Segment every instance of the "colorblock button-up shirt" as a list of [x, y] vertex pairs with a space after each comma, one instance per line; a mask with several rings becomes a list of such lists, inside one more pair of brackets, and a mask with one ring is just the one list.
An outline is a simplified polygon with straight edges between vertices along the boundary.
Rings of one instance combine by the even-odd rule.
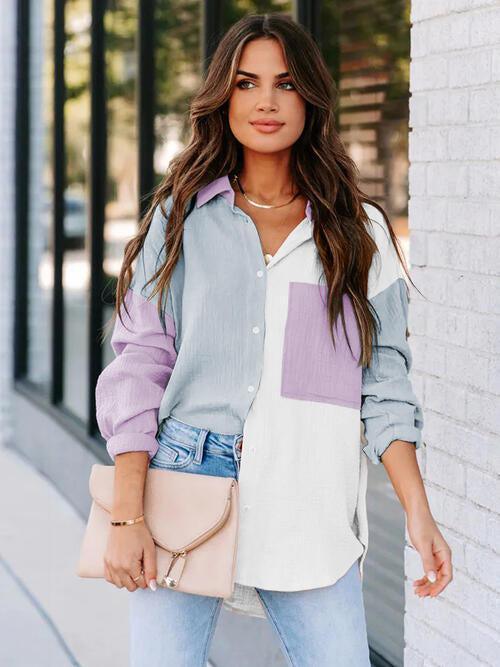
[[117, 318], [111, 341], [116, 357], [100, 374], [96, 388], [97, 420], [111, 458], [126, 451], [147, 451], [151, 460], [159, 446], [156, 436], [161, 421], [170, 415], [188, 424], [226, 434], [244, 433], [239, 479], [240, 513], [235, 593], [225, 606], [255, 615], [265, 616], [254, 586], [284, 591], [320, 587], [336, 582], [359, 557], [361, 575], [369, 541], [366, 510], [367, 460], [379, 464], [383, 452], [394, 439], [406, 440], [420, 446], [424, 415], [409, 380], [412, 358], [407, 339], [408, 302], [404, 275], [382, 215], [374, 206], [364, 204], [370, 219], [369, 229], [378, 247], [369, 272], [368, 297], [379, 318], [378, 343], [369, 367], [358, 366], [360, 342], [351, 300], [343, 295], [347, 337], [340, 321], [334, 327], [336, 347], [331, 342], [326, 309], [326, 286], [312, 232], [314, 221], [308, 200], [304, 219], [291, 231], [269, 263], [265, 263], [258, 231], [250, 216], [237, 207], [228, 174], [202, 187], [184, 221], [182, 253], [173, 273], [162, 317], [158, 316], [156, 301], [147, 299], [152, 287], [144, 285], [165, 259], [165, 231], [172, 204], [171, 195], [165, 201], [166, 217], [158, 206], [137, 262], [126, 298], [129, 316], [122, 310], [125, 326]]

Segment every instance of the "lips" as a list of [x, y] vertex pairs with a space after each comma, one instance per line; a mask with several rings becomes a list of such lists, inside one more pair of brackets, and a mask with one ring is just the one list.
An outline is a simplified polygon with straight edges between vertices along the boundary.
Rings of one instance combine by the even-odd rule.
[[251, 123], [252, 125], [267, 126], [280, 126], [284, 124], [280, 122], [272, 120], [267, 121], [263, 120], [261, 121], [252, 121]]

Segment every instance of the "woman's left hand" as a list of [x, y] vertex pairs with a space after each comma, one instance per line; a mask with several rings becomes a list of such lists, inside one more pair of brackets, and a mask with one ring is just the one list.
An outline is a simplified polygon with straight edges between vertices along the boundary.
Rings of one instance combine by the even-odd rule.
[[438, 528], [430, 512], [427, 510], [420, 512], [407, 513], [407, 523], [408, 531], [411, 542], [421, 556], [424, 572], [424, 577], [413, 581], [414, 593], [420, 597], [436, 597], [453, 579], [451, 555], [451, 550]]

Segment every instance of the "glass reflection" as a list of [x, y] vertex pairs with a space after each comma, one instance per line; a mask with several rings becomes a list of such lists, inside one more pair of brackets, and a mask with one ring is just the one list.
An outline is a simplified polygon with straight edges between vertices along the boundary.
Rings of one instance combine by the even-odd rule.
[[399, 0], [389, 3], [385, 0], [374, 0], [352, 4], [345, 0], [334, 3], [324, 3], [321, 12], [321, 48], [335, 78], [339, 92], [338, 113], [338, 125], [344, 143], [360, 170], [362, 188], [385, 208], [408, 258], [408, 118], [410, 44], [409, 40], [410, 8], [408, 0]]
[[[115, 0], [109, 2], [105, 17], [107, 120], [107, 196], [105, 211], [104, 244], [104, 266], [105, 298], [103, 320], [106, 324], [112, 316], [116, 283], [123, 257], [124, 245], [137, 231], [138, 203], [138, 159], [136, 98], [137, 86], [137, 50], [136, 39], [138, 28], [138, 9], [136, 0]], [[107, 335], [103, 348], [103, 366], [115, 358]]]
[[88, 404], [89, 271], [90, 267], [87, 228], [88, 222], [90, 134], [90, 44], [91, 10], [89, 0], [67, 0], [65, 7], [65, 28], [66, 38], [64, 60], [66, 95], [64, 114], [65, 121], [66, 181], [64, 223], [65, 245], [63, 267], [64, 308], [64, 386], [63, 399], [66, 406], [83, 420], [87, 420]]
[[53, 112], [54, 63], [53, 54], [54, 37], [53, 18], [53, 2], [49, 0], [33, 0], [30, 4], [30, 119], [29, 152], [30, 156], [28, 194], [29, 255], [28, 296], [28, 325], [27, 376], [44, 394], [49, 395], [51, 378], [51, 323], [53, 276], [53, 249], [52, 242], [54, 205], [53, 200]]
[[155, 182], [159, 182], [166, 171], [171, 160], [187, 143], [190, 130], [188, 115], [190, 100], [200, 84], [201, 74], [201, 2], [185, 2], [176, 3], [176, 12], [172, 11], [172, 1], [158, 0], [155, 9], [155, 83], [156, 97], [155, 120], [155, 147], [154, 160]]
[[293, 7], [294, 3], [290, 0], [232, 0], [234, 1], [222, 3], [222, 26], [224, 31], [228, 29], [231, 25], [247, 14], [255, 13], [278, 12], [285, 14], [292, 17]]

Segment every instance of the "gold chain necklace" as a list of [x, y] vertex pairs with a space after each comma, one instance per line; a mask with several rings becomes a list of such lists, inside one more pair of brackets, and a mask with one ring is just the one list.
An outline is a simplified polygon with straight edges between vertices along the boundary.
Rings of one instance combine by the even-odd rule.
[[[235, 173], [233, 177], [233, 182], [238, 185], [239, 190], [243, 196], [250, 204], [259, 208], [269, 209], [274, 208], [278, 208], [286, 206], [290, 204], [301, 193], [297, 192], [290, 201], [280, 205], [270, 205], [260, 204], [251, 200], [246, 194], [240, 182], [237, 174]], [[266, 265], [270, 262], [273, 257], [270, 253], [264, 253], [264, 260]]]
[[250, 204], [259, 208], [270, 209], [274, 208], [278, 208], [286, 206], [293, 202], [294, 200], [300, 193], [298, 192], [293, 196], [291, 200], [283, 204], [279, 205], [272, 205], [260, 204], [251, 200], [247, 195], [244, 190], [241, 184], [237, 174], [235, 173], [233, 177], [233, 182], [237, 184], [239, 190], [243, 196]]

